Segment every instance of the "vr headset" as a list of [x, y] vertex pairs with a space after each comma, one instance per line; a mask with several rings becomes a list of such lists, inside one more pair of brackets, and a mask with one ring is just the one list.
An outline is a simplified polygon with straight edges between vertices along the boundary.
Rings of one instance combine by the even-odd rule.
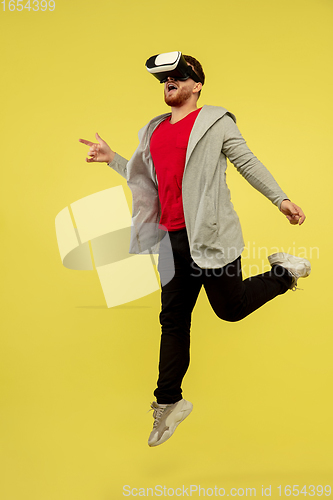
[[177, 51], [174, 52], [164, 53], [150, 57], [146, 62], [146, 67], [148, 71], [160, 81], [160, 83], [166, 83], [168, 76], [172, 77], [176, 80], [184, 81], [191, 77], [196, 82], [200, 82], [202, 83], [199, 77], [187, 63], [181, 52]]

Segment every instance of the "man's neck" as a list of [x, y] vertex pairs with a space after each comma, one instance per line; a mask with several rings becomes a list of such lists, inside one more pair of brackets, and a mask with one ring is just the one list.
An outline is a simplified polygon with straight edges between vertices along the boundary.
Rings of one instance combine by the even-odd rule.
[[186, 116], [197, 109], [197, 104], [196, 102], [194, 103], [186, 103], [183, 105], [179, 107], [171, 107], [171, 114], [170, 123], [173, 124], [181, 120]]

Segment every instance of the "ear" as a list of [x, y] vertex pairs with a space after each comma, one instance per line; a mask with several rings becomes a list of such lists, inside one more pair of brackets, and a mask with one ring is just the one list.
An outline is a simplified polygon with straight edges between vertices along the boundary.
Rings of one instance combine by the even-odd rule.
[[193, 89], [193, 93], [197, 93], [201, 90], [203, 85], [202, 84], [201, 82], [196, 82], [196, 83]]

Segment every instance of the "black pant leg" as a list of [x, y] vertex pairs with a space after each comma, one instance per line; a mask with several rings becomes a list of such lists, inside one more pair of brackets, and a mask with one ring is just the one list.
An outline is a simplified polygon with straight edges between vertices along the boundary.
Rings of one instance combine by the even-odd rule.
[[[190, 337], [191, 315], [201, 287], [202, 281], [191, 276], [192, 268], [187, 238], [185, 230], [169, 232], [172, 248], [175, 271], [174, 277], [166, 285], [162, 286], [161, 299], [162, 304], [160, 316], [162, 331], [160, 349], [159, 376], [156, 389], [154, 393], [158, 403], [175, 403], [182, 398], [181, 384], [189, 365], [190, 357]], [[170, 258], [163, 254], [163, 248], [159, 258], [159, 274], [165, 273], [165, 266], [170, 265]]]

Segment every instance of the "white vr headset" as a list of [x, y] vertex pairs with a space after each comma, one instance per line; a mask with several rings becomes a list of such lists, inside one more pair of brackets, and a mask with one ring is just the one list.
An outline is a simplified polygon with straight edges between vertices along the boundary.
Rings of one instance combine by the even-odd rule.
[[191, 66], [189, 66], [181, 52], [176, 51], [174, 52], [164, 53], [150, 57], [146, 62], [146, 67], [148, 71], [160, 81], [160, 83], [166, 83], [168, 76], [172, 77], [176, 80], [186, 80], [191, 77], [195, 82], [199, 82], [203, 83], [197, 74], [193, 70]]

